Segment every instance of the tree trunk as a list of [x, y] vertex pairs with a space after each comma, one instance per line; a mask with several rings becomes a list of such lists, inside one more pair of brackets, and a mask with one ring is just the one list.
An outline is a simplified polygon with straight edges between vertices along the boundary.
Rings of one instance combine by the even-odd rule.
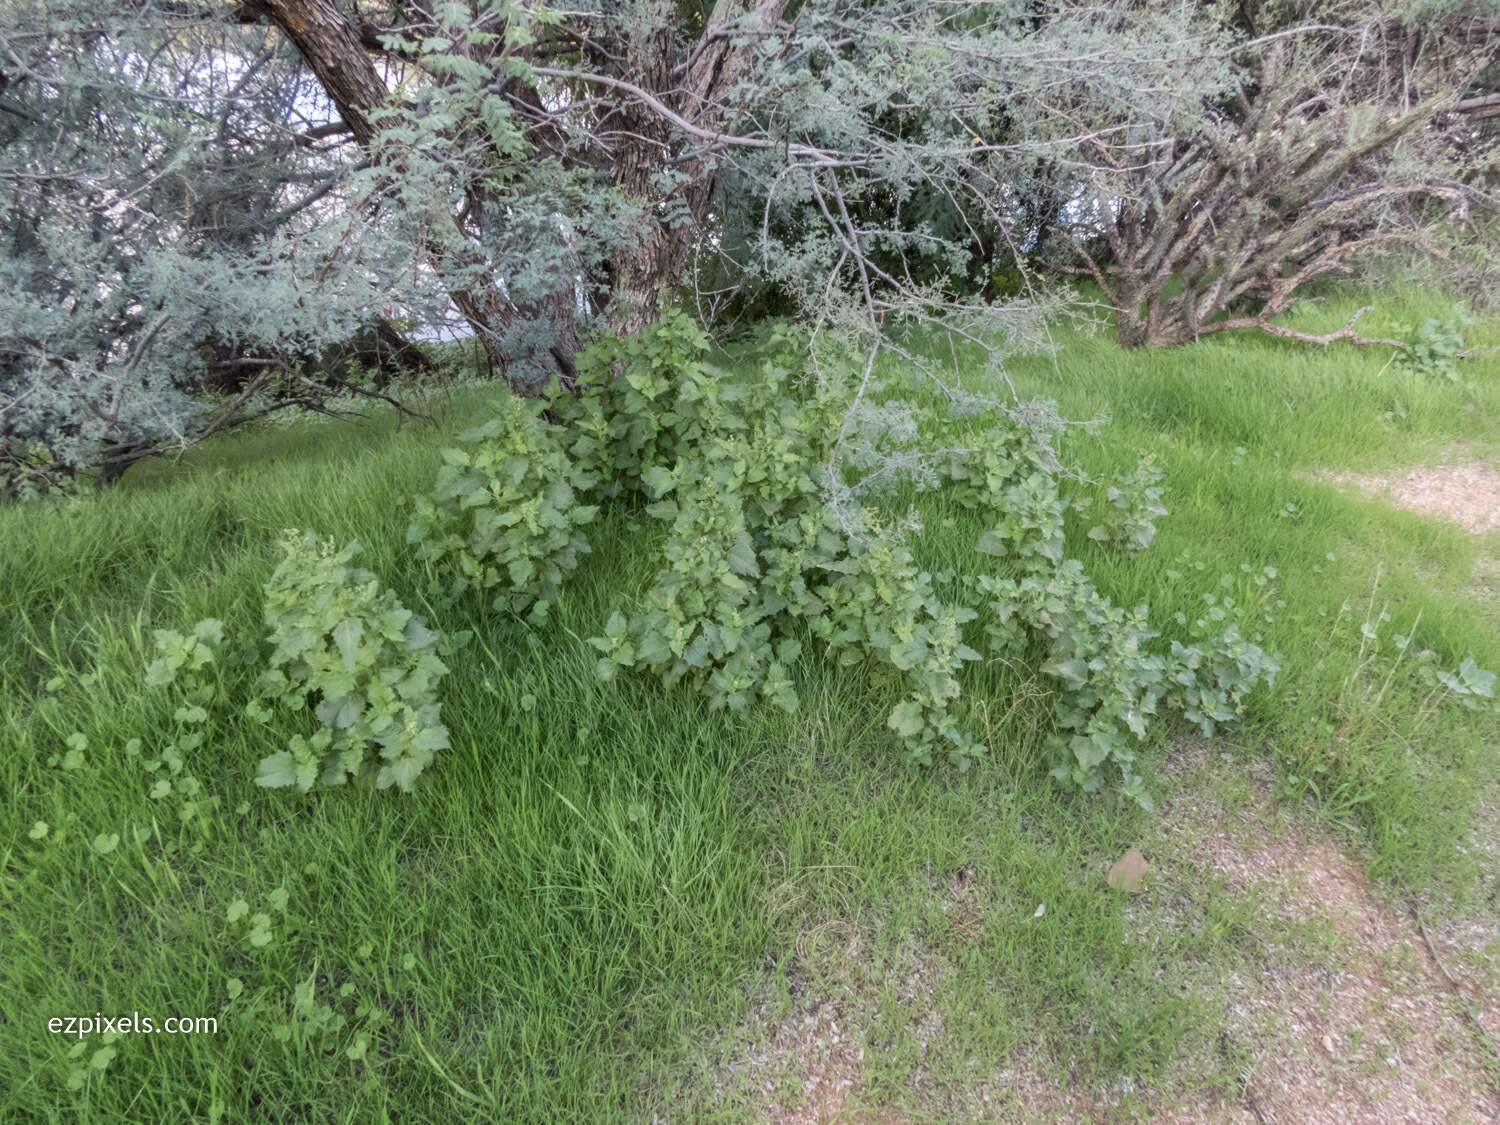
[[367, 115], [385, 101], [388, 91], [362, 45], [357, 31], [334, 0], [249, 0], [245, 7], [250, 13], [264, 15], [282, 31], [297, 49], [322, 86], [359, 143], [367, 148], [373, 140], [377, 131]]
[[1121, 349], [1130, 350], [1151, 346], [1149, 322], [1143, 311], [1146, 299], [1143, 286], [1138, 282], [1117, 277], [1114, 281], [1113, 288], [1116, 305], [1116, 317], [1117, 339]]
[[[369, 117], [390, 95], [353, 24], [335, 0], [246, 0], [241, 11], [267, 17], [293, 44], [337, 108], [358, 143], [368, 149], [372, 147], [379, 131]], [[574, 358], [577, 350], [576, 299], [571, 287], [529, 307], [516, 310], [493, 286], [456, 280], [444, 262], [443, 237], [433, 237], [424, 250], [455, 305], [473, 329], [491, 363], [506, 369], [510, 357], [502, 345], [505, 328], [520, 319], [539, 319], [548, 325], [552, 337], [545, 349], [554, 373], [569, 386], [575, 377]], [[450, 231], [440, 232], [455, 244], [468, 241], [455, 220]]]
[[[688, 258], [717, 187], [718, 160], [713, 148], [695, 137], [686, 143], [706, 149], [703, 154], [678, 166], [686, 180], [666, 194], [656, 185], [664, 152], [670, 151], [673, 129], [657, 112], [634, 100], [625, 106], [621, 145], [614, 164], [614, 182], [647, 205], [639, 248], [615, 263], [608, 306], [609, 321], [622, 336], [656, 320], [664, 302], [681, 285]], [[673, 24], [678, 7], [667, 0], [656, 0], [648, 19], [643, 16], [627, 50], [627, 80], [667, 102], [677, 93], [683, 118], [698, 129], [714, 132], [723, 128], [726, 96], [740, 78], [745, 56], [759, 40], [773, 32], [790, 0], [718, 0], [692, 53], [694, 62], [680, 85], [673, 82]]]

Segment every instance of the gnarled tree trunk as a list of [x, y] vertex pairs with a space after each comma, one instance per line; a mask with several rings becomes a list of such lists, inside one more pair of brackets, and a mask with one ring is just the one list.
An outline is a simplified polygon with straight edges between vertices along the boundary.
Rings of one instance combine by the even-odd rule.
[[[334, 104], [357, 142], [369, 150], [378, 140], [378, 127], [370, 118], [390, 94], [373, 63], [363, 35], [336, 0], [245, 0], [239, 11], [246, 16], [264, 16], [289, 38]], [[475, 332], [491, 362], [504, 369], [510, 357], [503, 346], [505, 329], [518, 320], [542, 321], [552, 335], [547, 350], [555, 373], [568, 385], [575, 378], [574, 357], [578, 348], [576, 296], [570, 278], [559, 284], [557, 292], [527, 306], [514, 307], [495, 286], [459, 279], [441, 246], [444, 238], [434, 237], [427, 248], [430, 261], [457, 308]], [[483, 209], [483, 189], [477, 186], [468, 193], [468, 212]], [[461, 244], [467, 239], [454, 218], [451, 231], [439, 232], [451, 244]], [[482, 262], [482, 252], [475, 246], [473, 262], [461, 263], [472, 268]], [[474, 268], [458, 271], [471, 278]]]
[[664, 302], [681, 283], [691, 249], [710, 208], [717, 183], [718, 160], [712, 137], [726, 130], [726, 96], [742, 75], [745, 53], [775, 29], [790, 0], [718, 0], [693, 51], [685, 78], [674, 79], [674, 39], [672, 28], [678, 5], [667, 0], [655, 0], [648, 18], [643, 19], [629, 43], [625, 79], [630, 85], [674, 109], [689, 128], [686, 144], [700, 152], [679, 164], [680, 182], [668, 192], [659, 187], [663, 153], [670, 151], [674, 137], [682, 141], [684, 131], [639, 97], [625, 96], [620, 145], [612, 168], [616, 184], [646, 204], [639, 247], [615, 263], [607, 308], [611, 325], [623, 335], [655, 320]]
[[[1191, 137], [1165, 137], [1126, 165], [1098, 144], [1095, 197], [1110, 260], [1102, 267], [1077, 243], [1079, 254], [1117, 312], [1118, 341], [1125, 348], [1176, 346], [1218, 332], [1252, 328], [1291, 338], [1299, 335], [1269, 322], [1294, 306], [1309, 282], [1332, 273], [1349, 271], [1351, 258], [1367, 247], [1413, 237], [1381, 225], [1381, 208], [1400, 200], [1444, 200], [1461, 210], [1469, 197], [1462, 185], [1396, 168], [1391, 150], [1461, 109], [1459, 97], [1482, 57], [1460, 60], [1414, 87], [1410, 96], [1380, 87], [1351, 91], [1343, 102], [1330, 93], [1330, 67], [1339, 75], [1360, 73], [1367, 39], [1350, 36], [1321, 51], [1301, 41], [1277, 42], [1246, 80], [1247, 91], [1235, 119]], [[1331, 338], [1358, 340], [1351, 327]]]

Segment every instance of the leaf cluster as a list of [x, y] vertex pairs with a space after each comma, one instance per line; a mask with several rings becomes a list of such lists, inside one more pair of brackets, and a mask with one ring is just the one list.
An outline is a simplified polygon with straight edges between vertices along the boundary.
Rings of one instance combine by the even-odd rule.
[[472, 589], [494, 592], [495, 609], [526, 614], [533, 623], [543, 621], [561, 586], [590, 548], [580, 529], [592, 521], [597, 508], [578, 503], [578, 493], [587, 493], [597, 481], [562, 447], [559, 428], [541, 418], [542, 403], [513, 396], [505, 399], [496, 417], [462, 435], [466, 448], [443, 449], [443, 463], [431, 495], [417, 498], [415, 516], [406, 537], [438, 575], [437, 590], [453, 599]]
[[338, 550], [332, 540], [320, 542], [312, 532], [287, 531], [282, 540], [283, 558], [266, 586], [264, 616], [273, 649], [248, 712], [263, 723], [271, 718], [270, 704], [297, 715], [312, 705], [320, 725], [311, 736], [293, 735], [287, 749], [262, 759], [256, 781], [266, 787], [333, 785], [373, 772], [375, 787], [407, 790], [437, 752], [449, 745], [447, 728], [440, 721], [437, 685], [448, 670], [435, 652], [439, 638], [369, 571], [350, 565], [359, 548], [355, 541]]
[[175, 794], [179, 825], [196, 824], [197, 834], [188, 846], [200, 850], [211, 823], [208, 815], [219, 807], [219, 796], [206, 793], [197, 777], [188, 768], [188, 756], [199, 749], [212, 729], [216, 707], [226, 698], [216, 674], [224, 638], [222, 621], [206, 617], [185, 633], [164, 628], [154, 632], [155, 659], [146, 667], [145, 681], [150, 687], [169, 688], [176, 703], [173, 735], [153, 754], [143, 755], [141, 739], [130, 739], [125, 746], [126, 757], [136, 760], [152, 779], [148, 794], [151, 800], [164, 803]]
[[1163, 470], [1155, 464], [1154, 454], [1143, 453], [1135, 471], [1119, 478], [1116, 484], [1108, 488], [1106, 498], [1109, 505], [1102, 522], [1089, 530], [1089, 537], [1094, 540], [1113, 543], [1131, 553], [1143, 551], [1151, 545], [1156, 533], [1155, 519], [1167, 516], [1168, 512], [1161, 502]]
[[[1142, 607], [1129, 612], [1113, 605], [1065, 553], [1067, 498], [1054, 452], [1036, 430], [1001, 410], [981, 412], [976, 426], [922, 416], [894, 422], [885, 408], [864, 412], [883, 440], [900, 431], [906, 441], [941, 442], [945, 447], [922, 463], [935, 471], [903, 477], [983, 516], [991, 527], [973, 545], [996, 571], [965, 577], [987, 600], [947, 599], [902, 538], [884, 531], [890, 514], [861, 504], [847, 515], [829, 501], [832, 460], [844, 399], [825, 385], [795, 379], [784, 352], [775, 354], [749, 380], [728, 376], [706, 362], [706, 341], [680, 313], [633, 337], [595, 344], [581, 393], [557, 405], [570, 422], [571, 454], [599, 483], [600, 498], [633, 498], [665, 529], [662, 570], [636, 606], [614, 610], [602, 635], [590, 639], [604, 680], [627, 668], [649, 669], [669, 685], [691, 683], [713, 706], [738, 710], [762, 699], [792, 711], [797, 704], [792, 672], [810, 636], [843, 665], [867, 663], [902, 692], [887, 721], [913, 765], [945, 758], [964, 769], [982, 752], [963, 711], [964, 666], [982, 659], [979, 644], [1003, 660], [1042, 650], [1042, 670], [1057, 686], [1051, 772], [1059, 781], [1093, 792], [1113, 775], [1125, 796], [1150, 803], [1133, 761], [1154, 717], [1173, 712], [1208, 731], [1237, 720], [1250, 690], [1273, 683], [1278, 664], [1232, 624], [1191, 644], [1163, 642]], [[1161, 506], [1160, 472], [1148, 458], [1112, 492], [1120, 539], [1137, 550], [1149, 545]], [[886, 455], [908, 467], [910, 450], [891, 446]]]
[[644, 513], [668, 528], [663, 566], [636, 613], [614, 612], [603, 635], [589, 642], [600, 651], [599, 674], [608, 680], [621, 667], [647, 667], [671, 685], [685, 679], [705, 691], [711, 706], [738, 709], [764, 698], [790, 711], [798, 704], [788, 675], [802, 648], [797, 623], [824, 613], [822, 589], [847, 551], [812, 473], [820, 442], [835, 422], [834, 404], [793, 389], [784, 355], [766, 359], [754, 379], [730, 379], [705, 362], [707, 339], [685, 315], [675, 310], [633, 338], [600, 342], [586, 355], [583, 391], [564, 407], [578, 422], [573, 452], [597, 465], [605, 493], [633, 495], [645, 501]]
[[1407, 326], [1408, 348], [1399, 356], [1403, 366], [1419, 375], [1459, 383], [1463, 381], [1458, 364], [1464, 351], [1466, 330], [1474, 323], [1474, 318], [1462, 309], [1455, 309], [1446, 316], [1425, 318], [1420, 325]]

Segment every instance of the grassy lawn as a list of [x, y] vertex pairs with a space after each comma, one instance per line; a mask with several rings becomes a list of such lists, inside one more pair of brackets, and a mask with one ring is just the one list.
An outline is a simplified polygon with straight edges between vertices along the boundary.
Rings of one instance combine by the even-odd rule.
[[[1021, 1071], [1108, 1116], [1191, 1099], [1237, 1100], [1256, 1082], [1259, 1033], [1228, 1013], [1230, 981], [1351, 955], [1337, 929], [1282, 912], [1276, 891], [1244, 886], [1203, 864], [1194, 842], [1247, 809], [1270, 840], [1295, 832], [1337, 841], [1384, 900], [1481, 927], [1499, 927], [1494, 855], [1475, 834], [1500, 808], [1500, 722], [1442, 701], [1410, 673], [1416, 649], [1500, 670], [1500, 602], [1481, 582], [1500, 542], [1336, 488], [1319, 473], [1443, 462], [1457, 450], [1500, 467], [1500, 359], [1466, 363], [1466, 386], [1405, 371], [1385, 354], [1235, 337], [1150, 356], [1068, 332], [1057, 358], [1011, 362], [1021, 392], [1055, 398], [1070, 418], [1109, 416], [1106, 426], [1069, 435], [1066, 454], [1103, 487], [1149, 449], [1166, 471], [1168, 515], [1150, 552], [1124, 559], [1079, 534], [1069, 548], [1116, 603], [1150, 603], [1160, 628], [1203, 613], [1205, 595], [1234, 598], [1284, 665], [1276, 689], [1256, 694], [1240, 733], [1205, 747], [1191, 730], [1163, 730], [1144, 764], [1160, 813], [1060, 792], [1039, 762], [1047, 706], [1033, 668], [983, 669], [976, 692], [990, 756], [968, 774], [906, 772], [884, 723], [892, 702], [859, 670], [801, 662], [801, 713], [710, 714], [697, 697], [631, 674], [601, 685], [585, 638], [654, 575], [656, 540], [623, 514], [601, 519], [588, 556], [545, 629], [491, 615], [423, 609], [438, 628], [477, 634], [440, 689], [452, 741], [409, 796], [354, 787], [291, 795], [252, 784], [266, 738], [234, 708], [199, 747], [169, 754], [174, 703], [141, 680], [154, 630], [223, 618], [230, 657], [218, 671], [230, 700], [248, 699], [264, 584], [280, 528], [303, 527], [364, 544], [360, 561], [420, 608], [406, 537], [412, 495], [429, 490], [442, 444], [484, 410], [483, 392], [450, 403], [440, 429], [324, 424], [224, 438], [178, 463], [139, 466], [111, 496], [0, 511], [0, 783], [7, 795], [0, 838], [0, 1120], [457, 1122], [462, 1121], [754, 1120], [809, 1099], [799, 1028], [851, 1045], [818, 1058], [856, 1070], [847, 1098], [915, 1120], [962, 1121], [1025, 1108]], [[217, 1016], [217, 1035], [48, 1034], [49, 1018], [95, 1015]], [[921, 554], [936, 569], [968, 558], [981, 527], [930, 497]], [[1388, 298], [1361, 326], [1373, 336], [1441, 309], [1431, 297]], [[1153, 862], [1141, 894], [1112, 891], [1103, 876], [1134, 845]], [[1338, 327], [1357, 304], [1341, 298], [1303, 315], [1307, 328]], [[1484, 324], [1474, 342], [1500, 343], [1500, 324]]]

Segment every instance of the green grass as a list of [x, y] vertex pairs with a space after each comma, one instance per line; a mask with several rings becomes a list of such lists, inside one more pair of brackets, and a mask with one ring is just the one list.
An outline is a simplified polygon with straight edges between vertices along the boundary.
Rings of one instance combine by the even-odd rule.
[[[253, 786], [264, 730], [231, 717], [190, 755], [166, 797], [149, 796], [168, 768], [145, 769], [172, 729], [170, 702], [141, 683], [152, 630], [220, 616], [233, 643], [221, 675], [228, 698], [247, 697], [260, 600], [279, 529], [295, 525], [364, 544], [361, 561], [418, 606], [405, 537], [411, 495], [428, 490], [445, 436], [468, 425], [486, 396], [470, 392], [439, 430], [323, 424], [226, 438], [176, 464], [141, 465], [108, 497], [0, 512], [0, 784], [8, 795], [0, 835], [0, 1119], [74, 1121], [568, 1121], [753, 1119], [760, 1075], [742, 1066], [782, 1018], [834, 997], [866, 1046], [867, 1097], [933, 1121], [976, 1116], [974, 1058], [998, 1072], [1015, 1051], [1084, 1090], [1129, 1078], [1141, 1088], [1234, 1090], [1243, 1061], [1223, 1027], [1222, 980], [1321, 948], [1320, 934], [1292, 930], [1190, 864], [1140, 811], [1057, 791], [1038, 762], [1043, 706], [1009, 701], [1027, 670], [982, 675], [974, 721], [988, 723], [991, 756], [969, 774], [904, 772], [883, 722], [892, 702], [861, 673], [803, 662], [801, 714], [710, 715], [695, 697], [631, 674], [599, 685], [584, 638], [653, 574], [652, 541], [621, 516], [602, 519], [585, 562], [546, 629], [425, 607], [437, 627], [477, 633], [441, 689], [453, 741], [408, 797], [356, 788], [292, 795]], [[1145, 768], [1159, 797], [1235, 794], [1260, 762], [1274, 761], [1278, 798], [1342, 835], [1396, 897], [1420, 893], [1436, 912], [1494, 911], [1484, 870], [1463, 837], [1497, 789], [1495, 718], [1437, 705], [1403, 668], [1386, 682], [1392, 649], [1361, 655], [1360, 624], [1384, 611], [1450, 668], [1465, 656], [1500, 669], [1500, 605], [1475, 593], [1475, 565], [1500, 544], [1341, 493], [1315, 477], [1320, 468], [1376, 469], [1430, 459], [1457, 443], [1493, 456], [1500, 422], [1500, 362], [1468, 364], [1469, 389], [1420, 378], [1342, 345], [1322, 353], [1268, 339], [1222, 339], [1150, 356], [1068, 333], [1057, 361], [1015, 360], [1021, 390], [1057, 398], [1068, 416], [1110, 415], [1108, 427], [1068, 438], [1067, 453], [1102, 486], [1149, 448], [1166, 468], [1170, 514], [1147, 555], [1125, 560], [1079, 536], [1071, 548], [1117, 601], [1149, 603], [1164, 626], [1228, 588], [1285, 663], [1278, 689], [1260, 695], [1215, 770], [1168, 778], [1165, 765], [1184, 732], [1163, 734]], [[49, 1018], [96, 1014], [218, 1016], [218, 1035], [120, 1037], [102, 1072], [89, 1067], [106, 1040], [48, 1034]], [[1132, 901], [1103, 887], [1103, 872], [1127, 846], [1155, 840], [1150, 890]], [[979, 530], [929, 501], [925, 557], [960, 561]], [[1366, 318], [1371, 334], [1438, 309], [1433, 299], [1410, 294]], [[257, 948], [225, 913], [237, 898], [272, 918], [270, 943]], [[1338, 299], [1306, 315], [1309, 327], [1340, 325], [1355, 305]], [[81, 764], [63, 762], [75, 731], [88, 739]]]
[[[1362, 684], [1392, 664], [1389, 636], [1416, 628], [1415, 644], [1433, 650], [1448, 668], [1470, 655], [1486, 668], [1500, 667], [1500, 601], [1475, 596], [1476, 564], [1497, 557], [1497, 535], [1481, 540], [1448, 523], [1342, 493], [1316, 475], [1327, 468], [1367, 471], [1479, 456], [1500, 464], [1500, 366], [1490, 359], [1465, 365], [1468, 388], [1414, 375], [1389, 362], [1389, 351], [1338, 346], [1326, 353], [1272, 338], [1215, 339], [1170, 354], [1127, 354], [1103, 339], [1069, 340], [1056, 370], [1028, 361], [1022, 392], [1054, 395], [1071, 418], [1107, 414], [1112, 423], [1095, 438], [1075, 441], [1069, 451], [1100, 481], [1129, 470], [1140, 448], [1157, 452], [1167, 470], [1168, 507], [1155, 547], [1140, 559], [1123, 560], [1078, 546], [1099, 586], [1124, 603], [1149, 602], [1163, 622], [1177, 611], [1192, 615], [1201, 597], [1232, 573], [1237, 600], [1266, 597], [1252, 575], [1268, 564], [1279, 571], [1265, 641], [1285, 660], [1282, 680], [1251, 721], [1251, 743], [1273, 745], [1287, 775], [1314, 783], [1326, 815], [1355, 822], [1368, 834], [1373, 872], [1399, 885], [1442, 885], [1460, 895], [1475, 874], [1454, 844], [1466, 833], [1475, 792], [1495, 778], [1493, 717], [1421, 709], [1425, 693], [1400, 677], [1376, 705]], [[1440, 303], [1410, 294], [1399, 306], [1379, 308], [1360, 323], [1370, 335], [1399, 334], [1399, 325], [1442, 311]], [[1346, 297], [1307, 311], [1298, 326], [1320, 332], [1343, 324], [1362, 302]], [[1361, 625], [1369, 618], [1388, 638], [1359, 676]], [[1500, 339], [1493, 323], [1476, 334], [1476, 343]]]

